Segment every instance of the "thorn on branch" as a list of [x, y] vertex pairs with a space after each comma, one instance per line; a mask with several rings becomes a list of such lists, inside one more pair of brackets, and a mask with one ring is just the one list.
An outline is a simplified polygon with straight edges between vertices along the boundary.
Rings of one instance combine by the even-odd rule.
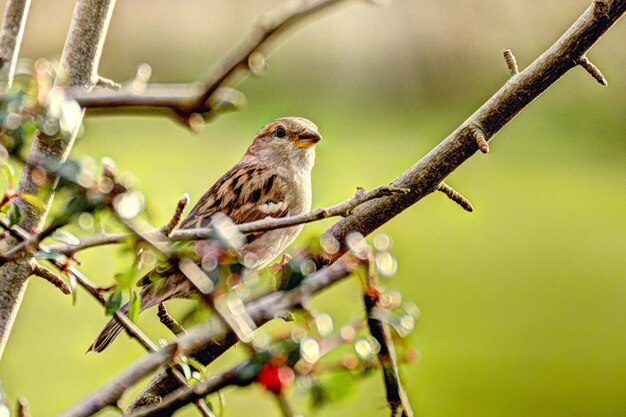
[[31, 414], [28, 401], [26, 397], [20, 397], [17, 402], [17, 416], [20, 417], [31, 417]]
[[483, 154], [487, 154], [489, 151], [489, 145], [486, 136], [484, 132], [478, 125], [474, 124], [469, 124], [469, 132], [470, 136], [474, 139], [477, 144], [479, 149]]
[[469, 200], [450, 186], [444, 182], [442, 182], [436, 187], [437, 191], [444, 193], [447, 197], [461, 206], [465, 210], [469, 212], [473, 212], [473, 207]]
[[519, 74], [518, 66], [515, 57], [510, 49], [506, 49], [503, 51], [503, 55], [506, 62], [508, 68], [512, 76]]
[[178, 202], [174, 213], [172, 217], [168, 223], [161, 229], [163, 233], [167, 236], [174, 230], [181, 220], [182, 214], [184, 210], [188, 204], [190, 200], [189, 195], [185, 192]]
[[95, 84], [100, 87], [106, 88], [114, 90], [118, 90], [121, 89], [121, 84], [117, 83], [112, 80], [99, 76], [98, 77]]
[[67, 295], [71, 294], [71, 288], [64, 280], [60, 275], [45, 267], [33, 261], [31, 264], [32, 270], [32, 274], [42, 278], [46, 280], [63, 292], [63, 294]]
[[175, 336], [182, 333], [186, 334], [186, 330], [169, 314], [164, 303], [160, 303], [158, 307], [158, 311], [157, 315], [162, 324], [166, 326]]
[[577, 63], [587, 71], [592, 77], [598, 81], [601, 85], [605, 86], [609, 85], [606, 79], [597, 67], [584, 55]]

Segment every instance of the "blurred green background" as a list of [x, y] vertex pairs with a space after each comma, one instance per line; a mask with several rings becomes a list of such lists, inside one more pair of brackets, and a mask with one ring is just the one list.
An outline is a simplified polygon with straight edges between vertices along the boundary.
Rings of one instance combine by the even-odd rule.
[[[619, 22], [588, 55], [610, 81], [606, 89], [576, 67], [499, 133], [488, 156], [476, 155], [450, 177], [448, 182], [473, 201], [475, 213], [465, 213], [442, 195], [431, 195], [382, 228], [393, 238], [400, 269], [389, 285], [417, 304], [422, 312], [414, 337], [421, 361], [403, 368], [403, 375], [417, 416], [425, 417], [488, 416], [614, 416], [626, 414], [626, 61], [626, 22]], [[239, 112], [222, 116], [196, 135], [160, 117], [86, 117], [85, 131], [72, 156], [114, 157], [120, 170], [132, 172], [155, 211], [155, 222], [165, 222], [181, 193], [189, 192], [193, 201], [239, 158], [260, 126], [274, 117], [299, 114], [316, 122], [325, 139], [319, 146], [314, 174], [314, 206], [324, 206], [351, 196], [356, 186], [369, 187], [388, 182], [420, 158], [465, 119], [506, 81], [508, 73], [500, 51], [512, 48], [522, 69], [562, 34], [587, 6], [589, 1], [487, 0], [395, 1], [383, 8], [355, 1], [294, 33], [269, 60], [269, 72], [241, 84], [249, 105]], [[43, 281], [32, 279], [0, 367], [0, 378], [9, 396], [28, 396], [34, 416], [53, 416], [105, 382], [143, 353], [138, 345], [124, 336], [104, 355], [83, 354], [105, 321], [102, 310], [82, 291], [76, 306]], [[118, 2], [101, 63], [101, 75], [120, 81], [132, 78], [139, 63], [151, 63], [154, 82], [189, 82], [200, 78], [211, 64], [239, 39], [262, 12], [276, 6], [279, 1], [136, 0]], [[72, 2], [34, 1], [21, 56], [57, 58], [71, 17]], [[388, 416], [380, 375], [369, 377], [352, 399], [317, 412], [318, 416]], [[279, 415], [271, 397], [257, 388], [226, 390], [226, 416]], [[103, 285], [130, 262], [109, 248], [83, 254], [84, 271]], [[325, 293], [318, 305], [347, 318], [362, 313], [356, 286], [348, 282]], [[139, 321], [155, 339], [165, 333], [149, 312]], [[302, 239], [312, 237], [331, 224], [332, 220], [306, 226]], [[353, 299], [337, 310], [336, 299]], [[186, 302], [172, 302], [176, 312]], [[191, 407], [180, 415], [197, 415]], [[305, 411], [297, 397], [296, 411]]]

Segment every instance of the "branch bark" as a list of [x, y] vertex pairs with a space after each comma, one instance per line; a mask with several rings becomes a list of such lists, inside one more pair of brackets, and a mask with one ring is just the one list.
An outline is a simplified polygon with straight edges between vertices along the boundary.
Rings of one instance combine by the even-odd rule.
[[[371, 200], [390, 195], [407, 193], [408, 190], [386, 185], [382, 185], [366, 191], [360, 190], [352, 197], [334, 205], [324, 208], [318, 208], [308, 213], [284, 218], [268, 218], [238, 225], [233, 227], [240, 233], [247, 233], [271, 230], [312, 222], [335, 216], [346, 216], [359, 205]], [[120, 243], [136, 235], [135, 233], [98, 233], [98, 234], [82, 238], [75, 244], [52, 244], [47, 246], [49, 251], [67, 255], [71, 255], [81, 250], [104, 245]], [[214, 237], [215, 229], [210, 228], [184, 229], [169, 231], [169, 237], [174, 240], [196, 240]], [[160, 234], [166, 232], [170, 229], [168, 224], [165, 230], [161, 229], [144, 233], [148, 237], [154, 234]], [[9, 255], [4, 253], [5, 258]]]
[[[58, 85], [64, 85], [89, 88], [97, 78], [97, 68], [112, 12], [115, 4], [115, 0], [77, 0], [72, 22], [61, 58], [61, 67], [64, 78], [57, 79]], [[23, 258], [0, 266], [0, 358], [3, 352], [26, 287], [27, 279], [31, 274], [30, 258]], [[41, 181], [35, 181], [33, 175], [37, 169], [37, 164], [27, 163], [19, 183], [18, 191], [26, 194], [37, 195], [43, 203], [44, 210], [23, 201], [18, 202], [23, 218], [21, 225], [25, 230], [38, 230], [42, 227], [54, 196], [54, 187], [59, 178], [52, 174], [48, 175]], [[69, 136], [58, 135], [50, 137], [39, 131], [35, 135], [29, 155], [45, 155], [51, 163], [58, 164], [65, 160], [72, 146], [80, 124], [80, 119], [76, 124], [75, 132]], [[0, 242], [0, 252], [5, 252], [17, 244], [17, 240], [11, 236]]]
[[[560, 39], [523, 71], [512, 78], [468, 119], [428, 154], [390, 184], [396, 187], [410, 189], [410, 193], [392, 195], [365, 203], [354, 209], [351, 215], [340, 220], [328, 229], [325, 234], [338, 240], [341, 244], [341, 250], [330, 256], [321, 257], [315, 260], [321, 265], [333, 263], [346, 251], [345, 238], [353, 230], [367, 235], [435, 190], [444, 179], [478, 150], [478, 144], [470, 133], [470, 126], [480, 125], [490, 139], [518, 113], [569, 70], [578, 64], [583, 56], [626, 11], [626, 0], [595, 1], [566, 32]], [[164, 397], [179, 387], [166, 375], [160, 372], [148, 384], [132, 405], [140, 403], [144, 395], [150, 395]], [[208, 359], [213, 360], [237, 341], [219, 346], [215, 343], [209, 343], [194, 353], [194, 357], [199, 360]]]
[[[219, 343], [233, 334], [232, 330], [226, 326], [220, 318], [214, 316], [207, 323], [195, 327], [189, 330], [188, 334], [181, 336], [174, 342], [157, 351], [144, 355], [119, 375], [60, 415], [59, 417], [78, 417], [91, 415], [108, 405], [115, 404], [126, 390], [157, 369], [168, 364], [176, 357], [183, 355], [189, 355], [197, 359], [196, 352], [203, 346], [213, 343]], [[297, 288], [288, 292], [273, 292], [246, 305], [246, 309], [250, 317], [254, 319], [257, 325], [261, 325], [271, 320], [276, 316], [300, 304], [305, 300], [336, 282], [349, 275], [352, 269], [352, 262], [339, 261], [334, 265], [311, 275]], [[181, 387], [177, 383], [176, 388]]]
[[509, 122], [509, 121], [569, 70], [577, 65], [593, 45], [626, 11], [626, 0], [614, 0], [612, 1], [595, 1], [566, 32], [562, 37], [528, 67], [507, 81], [505, 85], [442, 142], [408, 170], [391, 182], [393, 186], [410, 189], [411, 193], [390, 196], [366, 203], [356, 208], [350, 216], [340, 220], [327, 229], [325, 234], [338, 240], [341, 245], [341, 250], [334, 254], [316, 259], [319, 264], [328, 264], [339, 258], [346, 251], [345, 238], [350, 232], [357, 231], [364, 235], [369, 234], [435, 190], [442, 181], [478, 150], [478, 145], [470, 133], [471, 126], [479, 126], [489, 140]]
[[6, 4], [4, 13], [4, 17], [0, 34], [0, 71], [7, 74], [6, 87], [10, 88], [12, 85], [24, 31], [26, 24], [30, 6], [32, 0], [9, 0]]
[[130, 85], [126, 86], [117, 91], [101, 89], [91, 92], [78, 89], [70, 92], [83, 108], [119, 112], [130, 112], [142, 114], [158, 114], [164, 111], [193, 129], [193, 114], [200, 114], [205, 120], [217, 110], [219, 99], [215, 104], [211, 100], [220, 87], [237, 84], [234, 78], [242, 71], [257, 73], [264, 69], [266, 56], [270, 53], [277, 39], [283, 34], [305, 20], [348, 0], [320, 0], [298, 1], [286, 0], [274, 9], [261, 17], [249, 35], [227, 53], [210, 71], [205, 82], [192, 84], [163, 84], [145, 85], [139, 92]]

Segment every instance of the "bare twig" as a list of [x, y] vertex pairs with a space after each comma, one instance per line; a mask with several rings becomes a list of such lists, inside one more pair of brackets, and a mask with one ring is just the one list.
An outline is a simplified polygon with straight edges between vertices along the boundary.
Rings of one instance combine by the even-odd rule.
[[63, 292], [63, 294], [67, 295], [71, 294], [71, 288], [60, 275], [36, 262], [32, 261], [31, 265], [33, 274], [46, 280]]
[[170, 315], [164, 303], [160, 303], [158, 307], [158, 311], [157, 315], [162, 324], [164, 325], [175, 335], [182, 333], [187, 334], [186, 330]]
[[446, 183], [442, 182], [437, 186], [437, 190], [443, 193], [451, 200], [455, 202], [461, 206], [465, 210], [469, 212], [473, 212], [473, 207], [469, 200]]
[[[352, 197], [344, 201], [325, 208], [319, 208], [305, 214], [283, 218], [269, 218], [233, 226], [239, 233], [247, 233], [264, 231], [288, 227], [300, 224], [312, 222], [335, 216], [346, 216], [359, 205], [371, 200], [395, 194], [406, 194], [410, 190], [388, 185], [382, 185], [366, 191], [359, 191]], [[48, 245], [48, 249], [53, 252], [69, 255], [88, 248], [110, 244], [120, 243], [134, 236], [134, 233], [99, 233], [99, 234], [83, 238], [77, 244], [54, 244]], [[185, 240], [204, 239], [214, 237], [215, 229], [210, 228], [186, 229], [173, 230], [169, 235], [172, 240]], [[146, 239], [158, 236], [163, 233], [163, 229], [143, 233]]]
[[7, 73], [6, 87], [10, 88], [13, 82], [22, 39], [29, 11], [31, 0], [8, 0], [5, 7], [1, 31], [0, 32], [0, 71]]
[[394, 344], [388, 324], [384, 321], [378, 318], [373, 314], [376, 308], [381, 308], [379, 304], [380, 288], [373, 256], [369, 255], [368, 275], [368, 281], [364, 291], [363, 299], [367, 316], [367, 321], [370, 333], [378, 343], [380, 347], [378, 354], [378, 360], [382, 368], [387, 397], [387, 401], [390, 407], [392, 417], [413, 417], [413, 412], [409, 402], [407, 394], [400, 380], [397, 357]]
[[[189, 330], [188, 334], [180, 336], [176, 341], [157, 351], [143, 356], [121, 374], [112, 379], [102, 387], [79, 402], [63, 413], [62, 417], [91, 415], [109, 404], [114, 404], [127, 389], [161, 366], [170, 362], [175, 356], [184, 355], [190, 355], [195, 357], [195, 352], [201, 347], [209, 343], [223, 342], [225, 336], [232, 333], [220, 318], [213, 317], [206, 323]], [[273, 292], [246, 305], [246, 309], [258, 326], [272, 319], [278, 313], [289, 309], [348, 275], [353, 267], [352, 262], [341, 261], [330, 267], [312, 274], [297, 288], [288, 292]]]
[[508, 68], [512, 76], [519, 74], [518, 66], [515, 57], [510, 49], [507, 49], [503, 51], [503, 55], [506, 62]]
[[26, 397], [20, 397], [17, 402], [17, 416], [20, 417], [31, 417], [31, 411], [30, 413], [29, 403]]
[[386, 197], [366, 203], [354, 209], [352, 215], [339, 220], [324, 233], [340, 242], [341, 248], [336, 254], [320, 256], [317, 260], [319, 264], [326, 264], [334, 261], [346, 251], [345, 237], [355, 230], [366, 236], [433, 191], [447, 176], [477, 151], [476, 139], [468, 137], [467, 126], [474, 124], [480, 125], [486, 136], [491, 138], [514, 117], [576, 64], [602, 35], [626, 12], [626, 0], [603, 2], [603, 12], [599, 17], [596, 12], [597, 1], [588, 8], [560, 39], [530, 65], [516, 76], [512, 78], [468, 119], [435, 148], [414, 165], [393, 181], [392, 185], [413, 190], [411, 193]]
[[338, 4], [346, 2], [346, 0], [324, 0], [298, 1], [286, 0], [273, 10], [262, 16], [250, 34], [226, 54], [224, 58], [212, 68], [205, 82], [201, 84], [165, 85], [147, 85], [139, 92], [130, 85], [124, 87], [118, 91], [97, 91], [93, 93], [78, 90], [70, 92], [84, 108], [95, 109], [111, 109], [152, 114], [160, 110], [170, 111], [180, 121], [191, 127], [195, 114], [201, 114], [205, 120], [217, 111], [216, 95], [222, 87], [236, 84], [236, 76], [243, 72], [257, 72], [262, 69], [266, 57], [272, 50], [278, 38], [292, 28], [311, 17]]
[[189, 202], [189, 196], [186, 192], [181, 198], [177, 204], [174, 214], [170, 220], [161, 230], [166, 236], [169, 236], [176, 227], [180, 222], [183, 212]]
[[603, 86], [608, 86], [608, 83], [606, 79], [597, 67], [584, 55], [577, 63], [582, 67], [595, 79]]

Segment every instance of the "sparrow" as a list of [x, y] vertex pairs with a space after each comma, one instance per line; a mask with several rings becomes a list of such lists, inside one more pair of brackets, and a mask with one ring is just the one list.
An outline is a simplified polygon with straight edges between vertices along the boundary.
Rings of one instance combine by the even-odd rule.
[[[274, 120], [264, 126], [254, 138], [243, 157], [212, 186], [199, 200], [179, 226], [180, 229], [203, 228], [210, 224], [212, 216], [218, 213], [226, 214], [236, 225], [269, 217], [276, 218], [298, 215], [310, 211], [312, 197], [311, 174], [315, 158], [315, 145], [322, 139], [315, 124], [306, 119], [298, 117], [286, 117]], [[243, 252], [252, 254], [253, 263], [247, 266], [254, 270], [260, 270], [266, 266], [292, 243], [302, 230], [303, 224], [291, 227], [247, 234]], [[140, 312], [169, 299], [188, 297], [197, 292], [190, 281], [178, 270], [170, 270], [160, 280], [154, 281], [147, 276], [140, 280], [142, 287], [140, 294]], [[86, 353], [101, 352], [109, 346], [124, 328], [114, 317], [106, 325]], [[124, 314], [128, 313], [129, 303], [119, 309]]]

